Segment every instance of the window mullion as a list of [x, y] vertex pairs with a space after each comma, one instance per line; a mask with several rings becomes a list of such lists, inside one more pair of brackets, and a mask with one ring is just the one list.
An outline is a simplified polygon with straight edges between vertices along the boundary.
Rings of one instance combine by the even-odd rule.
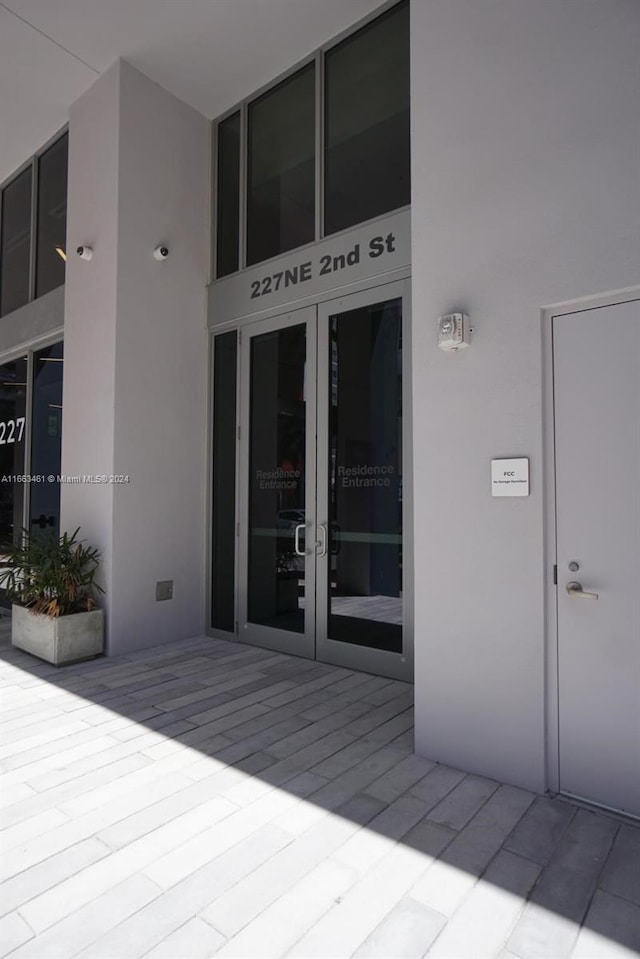
[[36, 268], [37, 232], [37, 204], [38, 188], [39, 166], [37, 157], [34, 157], [32, 161], [31, 191], [30, 232], [29, 271], [28, 302], [33, 301], [36, 297]]
[[248, 167], [248, 116], [247, 101], [241, 105], [240, 116], [240, 152], [239, 161], [240, 165], [239, 178], [239, 215], [240, 219], [239, 234], [239, 269], [243, 270], [246, 266], [247, 260], [247, 211]]

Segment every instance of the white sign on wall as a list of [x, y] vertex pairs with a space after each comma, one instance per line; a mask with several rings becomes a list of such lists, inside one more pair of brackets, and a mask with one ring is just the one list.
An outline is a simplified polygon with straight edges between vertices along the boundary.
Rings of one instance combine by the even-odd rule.
[[491, 461], [491, 496], [529, 496], [529, 458], [513, 458], [511, 459], [495, 459]]

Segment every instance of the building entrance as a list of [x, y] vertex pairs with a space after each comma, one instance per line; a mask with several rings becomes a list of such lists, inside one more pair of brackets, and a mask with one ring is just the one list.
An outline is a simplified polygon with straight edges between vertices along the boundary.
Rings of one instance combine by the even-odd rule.
[[[60, 483], [62, 415], [63, 343], [59, 342], [33, 351], [0, 365], [0, 568], [4, 562], [5, 551], [20, 539], [23, 530], [58, 536], [60, 531]], [[0, 589], [0, 607], [8, 606], [4, 589]]]
[[405, 531], [407, 520], [405, 418], [407, 383], [403, 373], [403, 345], [406, 341], [408, 283], [400, 281], [253, 323], [242, 330], [239, 349], [239, 401], [236, 631], [240, 641], [404, 680], [412, 680], [411, 644], [406, 612], [409, 601]]

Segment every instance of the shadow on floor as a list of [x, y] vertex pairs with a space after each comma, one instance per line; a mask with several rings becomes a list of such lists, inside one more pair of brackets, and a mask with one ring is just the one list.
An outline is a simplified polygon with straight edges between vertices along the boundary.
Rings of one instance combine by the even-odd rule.
[[[251, 954], [251, 936], [265, 935], [265, 916], [329, 860], [348, 877], [337, 895], [333, 887], [319, 915], [301, 913], [295, 955], [330, 955], [333, 941], [340, 955], [516, 956], [531, 959], [606, 955], [606, 945], [640, 950], [640, 828], [621, 819], [462, 772], [413, 755], [411, 685], [218, 639], [202, 638], [58, 669], [11, 648], [4, 620], [0, 650], [5, 698], [4, 746], [8, 785], [3, 834], [20, 840], [5, 854], [5, 907], [37, 928], [43, 892], [38, 885], [40, 864], [60, 859], [60, 883], [78, 871], [77, 862], [65, 873], [61, 862], [72, 842], [97, 838], [110, 855], [149, 835], [160, 838], [157, 854], [137, 867], [164, 892], [85, 951], [87, 957], [118, 954], [118, 929], [126, 941], [134, 918], [150, 927], [167, 911], [165, 897], [179, 887], [187, 912], [178, 925], [202, 914], [222, 937]], [[212, 815], [173, 848], [163, 848], [163, 829], [206, 802]], [[252, 861], [251, 869], [215, 894], [218, 873], [237, 863], [240, 851]], [[60, 826], [30, 837], [27, 824], [52, 809], [62, 812]], [[32, 959], [35, 939], [10, 954]], [[321, 905], [325, 892], [319, 887], [312, 897]]]

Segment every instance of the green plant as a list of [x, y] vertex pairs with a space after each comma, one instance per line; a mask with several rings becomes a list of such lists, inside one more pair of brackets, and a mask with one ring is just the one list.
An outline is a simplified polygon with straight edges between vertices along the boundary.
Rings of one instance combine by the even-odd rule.
[[84, 541], [78, 541], [79, 526], [70, 536], [66, 531], [59, 538], [52, 531], [48, 536], [24, 530], [20, 541], [4, 551], [6, 567], [0, 574], [0, 583], [6, 590], [8, 599], [37, 613], [52, 617], [92, 610], [96, 605], [94, 591], [103, 592], [102, 588], [94, 581], [100, 558], [99, 549], [86, 546]]

